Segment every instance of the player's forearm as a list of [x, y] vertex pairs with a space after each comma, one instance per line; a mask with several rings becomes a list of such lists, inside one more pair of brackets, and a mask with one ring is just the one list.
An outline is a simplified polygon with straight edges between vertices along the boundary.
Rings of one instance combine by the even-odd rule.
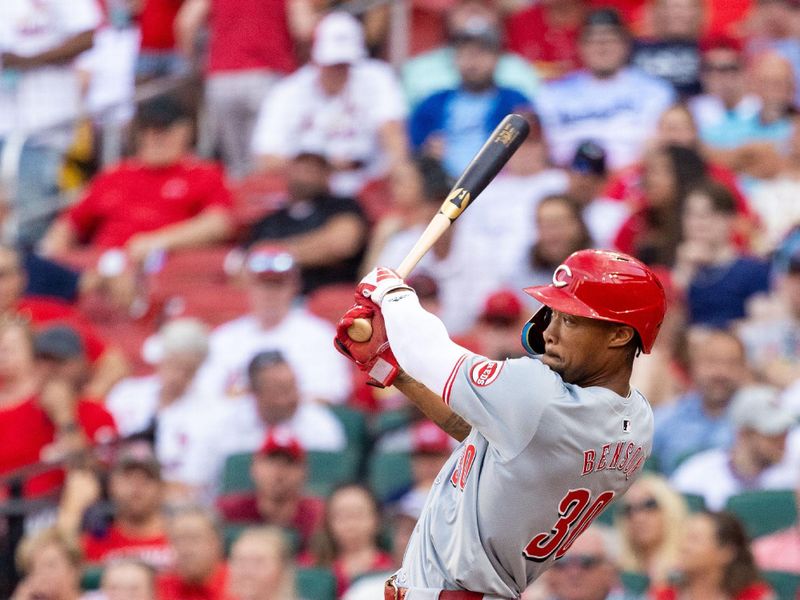
[[393, 352], [401, 368], [412, 377], [434, 392], [441, 392], [459, 359], [470, 351], [451, 341], [443, 323], [435, 316], [422, 308], [416, 295], [408, 292], [401, 291], [389, 295], [382, 301], [381, 308], [386, 326], [387, 335]]
[[472, 428], [466, 421], [448, 407], [443, 401], [441, 397], [407, 374], [402, 372], [394, 382], [394, 386], [404, 394], [423, 414], [440, 427], [444, 431], [459, 442], [466, 438]]

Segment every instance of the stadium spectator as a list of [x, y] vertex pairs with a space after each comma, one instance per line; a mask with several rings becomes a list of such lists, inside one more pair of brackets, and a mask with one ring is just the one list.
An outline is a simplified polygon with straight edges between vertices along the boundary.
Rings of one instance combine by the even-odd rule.
[[71, 327], [67, 325], [56, 325], [43, 328], [34, 338], [34, 355], [38, 364], [39, 376], [48, 379], [58, 379], [68, 384], [75, 390], [80, 390], [84, 389], [90, 375], [90, 370], [84, 347], [79, 334]]
[[458, 343], [477, 353], [493, 360], [505, 360], [509, 358], [516, 358], [524, 355], [524, 351], [520, 343], [519, 334], [524, 308], [520, 295], [521, 290], [501, 289], [492, 293], [486, 298], [483, 309], [478, 318], [475, 325]]
[[788, 146], [793, 127], [794, 97], [796, 85], [791, 65], [786, 59], [775, 53], [768, 53], [755, 58], [747, 73], [760, 103], [758, 111], [739, 116], [701, 130], [702, 139], [710, 147], [709, 156], [736, 171], [741, 171], [758, 178], [772, 177], [777, 174], [780, 157], [788, 153]]
[[[462, 0], [455, 3], [446, 13], [448, 43], [447, 44], [411, 58], [402, 65], [401, 70], [403, 85], [407, 98], [412, 108], [416, 107], [421, 100], [437, 92], [458, 87], [460, 80], [460, 75], [456, 65], [454, 42], [464, 30], [476, 23], [487, 23], [498, 30], [502, 29], [498, 12], [492, 5], [479, 0]], [[494, 74], [498, 86], [515, 89], [530, 99], [534, 98], [539, 84], [537, 72], [512, 47], [512, 52], [501, 52]], [[510, 33], [510, 23], [506, 23], [506, 31]], [[525, 35], [529, 39], [540, 37]]]
[[769, 263], [760, 259], [744, 255], [737, 251], [731, 241], [733, 225], [736, 215], [735, 200], [724, 186], [710, 181], [701, 183], [689, 192], [682, 202], [682, 239], [676, 250], [676, 259], [672, 273], [673, 281], [686, 292], [689, 323], [725, 327], [735, 320], [746, 317], [746, 303], [756, 295], [766, 293], [769, 289]]
[[734, 600], [767, 600], [775, 597], [771, 589], [761, 580], [751, 552], [746, 534], [740, 522], [730, 513], [701, 512], [688, 518], [680, 546], [678, 567], [680, 579], [678, 584], [666, 586], [654, 586], [648, 595], [655, 600], [674, 600], [681, 598], [688, 600], [702, 600], [718, 597], [725, 597]]
[[[553, 270], [575, 251], [593, 246], [588, 229], [583, 221], [580, 206], [570, 198], [563, 195], [552, 195], [542, 199], [537, 206], [535, 219], [536, 241], [530, 248], [522, 263], [513, 273], [507, 283], [508, 288], [518, 291], [529, 286], [543, 284], [551, 281]], [[526, 300], [527, 305], [534, 307], [530, 300]]]
[[261, 107], [252, 138], [252, 151], [256, 156], [258, 169], [269, 171], [279, 171], [284, 169], [289, 158], [301, 152], [310, 150], [324, 154], [335, 169], [330, 184], [334, 195], [355, 196], [369, 180], [381, 178], [393, 169], [401, 168], [408, 160], [408, 144], [403, 122], [407, 112], [399, 83], [387, 64], [366, 57], [362, 27], [350, 14], [334, 11], [321, 20], [316, 29], [311, 62], [277, 84]]
[[56, 0], [7, 0], [0, 7], [0, 73], [3, 83], [0, 87], [0, 148], [13, 131], [35, 132], [22, 151], [17, 189], [17, 205], [22, 216], [21, 243], [32, 246], [43, 233], [42, 213], [48, 215], [58, 206], [58, 169], [71, 137], [70, 120], [76, 119], [80, 112], [80, 82], [72, 63], [82, 52], [92, 47], [95, 29], [101, 24], [102, 14], [95, 0], [78, 0], [67, 5]]
[[275, 527], [258, 527], [244, 530], [234, 542], [230, 552], [228, 591], [235, 600], [295, 600], [297, 597], [295, 589], [291, 550], [282, 531]]
[[[509, 49], [530, 61], [544, 78], [555, 79], [581, 66], [578, 48], [580, 31], [588, 9], [586, 0], [546, 0], [525, 7], [511, 15], [508, 19], [506, 25]], [[530, 35], [535, 31], [537, 35]]]
[[147, 376], [128, 378], [119, 383], [109, 394], [106, 404], [115, 417], [124, 436], [137, 435], [153, 441], [156, 455], [163, 468], [162, 475], [167, 484], [169, 498], [187, 497], [196, 500], [207, 499], [207, 495], [212, 494], [225, 452], [225, 436], [218, 426], [228, 415], [228, 409], [212, 394], [198, 383], [196, 376], [208, 353], [209, 341], [208, 327], [196, 319], [184, 318], [167, 322], [144, 350], [149, 350], [157, 365], [155, 373]]
[[552, 568], [544, 575], [551, 591], [548, 600], [613, 600], [620, 597], [622, 592], [619, 580], [619, 570], [617, 564], [619, 547], [612, 530], [605, 526], [596, 524], [590, 526], [576, 538], [565, 555], [553, 564]]
[[661, 78], [669, 82], [680, 96], [684, 97], [696, 95], [701, 91], [700, 77], [700, 54], [699, 43], [704, 23], [704, 4], [702, 0], [657, 0], [652, 7], [653, 31], [649, 37], [637, 39], [634, 43], [632, 52], [631, 63], [649, 75]]
[[208, 51], [205, 80], [205, 102], [211, 146], [220, 150], [229, 173], [233, 178], [242, 178], [251, 168], [250, 140], [257, 115], [261, 104], [282, 76], [290, 74], [297, 67], [289, 15], [292, 5], [280, 0], [185, 0], [176, 19], [176, 32], [179, 45], [185, 57], [193, 57], [200, 32], [207, 24], [208, 38]]
[[[797, 4], [791, 0], [758, 0], [753, 2], [749, 23], [750, 27], [746, 38], [747, 42], [746, 51], [748, 55], [755, 56], [766, 51], [775, 52], [783, 57], [791, 64], [796, 80], [800, 75], [800, 42], [797, 38], [797, 22], [800, 17]], [[800, 90], [795, 90], [795, 100], [800, 102]]]
[[79, 586], [81, 573], [82, 557], [80, 549], [75, 541], [52, 527], [26, 536], [16, 550], [16, 561], [19, 572], [24, 575], [13, 595], [11, 600], [38, 600], [42, 598], [64, 600], [88, 600], [88, 596], [83, 595]]
[[643, 165], [642, 186], [645, 200], [620, 228], [614, 240], [614, 245], [618, 250], [630, 254], [651, 265], [671, 266], [674, 262], [681, 235], [681, 219], [682, 203], [689, 190], [703, 181], [707, 174], [707, 165], [696, 151], [680, 146], [655, 147], [644, 158]]
[[295, 437], [285, 430], [275, 429], [269, 431], [260, 449], [254, 454], [250, 472], [254, 485], [254, 492], [229, 494], [218, 499], [217, 505], [226, 523], [259, 523], [288, 529], [298, 534], [300, 550], [307, 548], [312, 536], [322, 523], [324, 510], [323, 500], [304, 495], [307, 473], [306, 452]]
[[[747, 351], [748, 358], [758, 376], [775, 386], [783, 388], [800, 379], [800, 252], [793, 248], [785, 261], [776, 259], [773, 263], [773, 289], [770, 295], [769, 308], [765, 315], [754, 315], [738, 325], [738, 333]], [[786, 396], [795, 397], [794, 388], [789, 386]], [[786, 242], [790, 242], [794, 236], [790, 236]], [[781, 254], [783, 250], [779, 248], [777, 255]]]
[[[568, 175], [563, 171], [549, 166], [546, 147], [538, 119], [531, 114], [525, 115], [530, 127], [530, 133], [502, 170], [483, 193], [481, 203], [475, 203], [459, 219], [456, 235], [478, 243], [489, 256], [492, 269], [496, 272], [506, 274], [517, 266], [535, 239], [536, 232], [531, 227], [538, 203], [546, 196], [563, 192], [568, 186]], [[501, 203], [505, 214], [500, 214], [494, 207]]]
[[581, 30], [580, 51], [585, 70], [575, 72], [559, 80], [544, 84], [537, 95], [535, 104], [550, 146], [552, 160], [559, 165], [567, 164], [582, 141], [592, 138], [607, 151], [609, 168], [616, 169], [629, 165], [638, 159], [646, 141], [654, 130], [659, 116], [674, 101], [674, 93], [670, 85], [626, 65], [630, 48], [629, 33], [617, 13], [610, 9], [598, 9], [589, 13]]
[[188, 68], [188, 63], [180, 54], [176, 46], [175, 31], [175, 21], [184, 0], [136, 0], [125, 3], [138, 24], [140, 35], [136, 66], [136, 80], [141, 82], [156, 78], [184, 74]]
[[287, 193], [280, 209], [265, 216], [250, 227], [248, 245], [270, 241], [280, 245], [290, 252], [300, 268], [303, 293], [308, 293], [323, 285], [356, 281], [366, 241], [367, 225], [362, 209], [354, 199], [331, 195], [329, 191], [330, 164], [324, 156], [306, 152], [293, 157], [287, 165], [286, 173]]
[[275, 246], [260, 245], [253, 248], [245, 258], [243, 269], [244, 282], [248, 292], [251, 310], [248, 314], [221, 325], [211, 333], [209, 358], [199, 376], [199, 387], [212, 396], [235, 397], [247, 393], [247, 366], [254, 355], [263, 350], [280, 350], [296, 374], [300, 390], [304, 398], [338, 404], [346, 402], [351, 392], [351, 376], [348, 362], [336, 352], [331, 341], [334, 331], [331, 325], [296, 305], [300, 285], [298, 268], [291, 254]]
[[312, 564], [320, 566], [329, 566], [333, 571], [337, 581], [336, 597], [341, 597], [356, 577], [372, 571], [387, 570], [395, 566], [390, 554], [380, 549], [378, 542], [381, 524], [380, 504], [369, 489], [359, 484], [345, 484], [335, 489], [327, 499], [324, 522], [323, 533], [317, 540], [310, 554], [300, 557], [301, 564]]
[[775, 250], [781, 241], [795, 226], [800, 225], [800, 211], [795, 200], [800, 192], [800, 130], [798, 126], [798, 116], [793, 118], [794, 124], [789, 142], [788, 152], [775, 178], [756, 182], [749, 190], [750, 203], [761, 224], [760, 235], [756, 238], [755, 248], [758, 252], [765, 255]]
[[[45, 460], [54, 460], [78, 453], [89, 446], [111, 442], [117, 436], [113, 418], [99, 403], [81, 398], [70, 382], [58, 377], [41, 380], [40, 369], [34, 354], [34, 337], [25, 321], [9, 319], [0, 322], [0, 421], [0, 436], [5, 441], [0, 448], [0, 473], [7, 473], [21, 467]], [[25, 496], [35, 496], [51, 492], [63, 482], [63, 471], [55, 470], [32, 477], [25, 482]]]
[[169, 519], [167, 528], [169, 541], [174, 551], [175, 558], [173, 568], [157, 577], [157, 594], [159, 598], [196, 598], [206, 600], [224, 600], [228, 576], [228, 570], [223, 558], [223, 541], [215, 515], [208, 510], [197, 506], [188, 506], [177, 510]]
[[711, 129], [750, 119], [759, 112], [760, 102], [755, 94], [749, 92], [744, 58], [740, 42], [732, 38], [720, 37], [707, 40], [702, 47], [701, 80], [704, 93], [690, 99], [688, 105], [700, 130], [701, 136]]
[[69, 473], [59, 508], [58, 525], [65, 531], [77, 536], [84, 521], [91, 524], [80, 538], [86, 561], [97, 564], [109, 564], [119, 559], [136, 559], [156, 570], [163, 570], [171, 565], [173, 556], [166, 537], [165, 525], [162, 513], [165, 489], [160, 466], [148, 443], [140, 440], [126, 443], [118, 449], [108, 481], [108, 496], [113, 510], [113, 520], [109, 523], [94, 523], [88, 510], [100, 498], [101, 492], [99, 480], [90, 470], [74, 470]]
[[797, 460], [786, 452], [787, 435], [795, 423], [795, 417], [787, 407], [781, 406], [777, 389], [764, 386], [749, 386], [740, 389], [731, 401], [729, 417], [735, 427], [735, 438], [731, 448], [716, 448], [699, 453], [688, 459], [672, 474], [671, 482], [680, 492], [698, 495], [704, 498], [706, 507], [713, 510], [721, 510], [731, 496], [745, 491], [767, 489], [792, 489], [797, 487], [799, 466]]
[[677, 561], [679, 552], [679, 544], [688, 510], [684, 498], [671, 487], [664, 478], [654, 474], [643, 474], [631, 487], [620, 502], [616, 515], [616, 526], [619, 533], [621, 546], [619, 564], [621, 571], [646, 575], [652, 584], [662, 584], [667, 582]]
[[452, 42], [455, 50], [455, 60], [460, 77], [460, 85], [433, 94], [420, 102], [409, 119], [409, 134], [412, 146], [416, 153], [424, 153], [440, 160], [450, 176], [457, 177], [481, 147], [490, 133], [507, 113], [530, 111], [529, 100], [518, 91], [497, 85], [494, 76], [501, 49], [500, 30], [488, 21], [468, 21], [456, 34]]
[[155, 576], [153, 570], [143, 562], [133, 559], [120, 559], [112, 562], [104, 569], [101, 580], [101, 591], [104, 596], [104, 600], [156, 600], [155, 591]]
[[347, 444], [343, 426], [327, 406], [312, 400], [304, 400], [298, 388], [296, 375], [281, 352], [276, 350], [268, 350], [257, 353], [248, 364], [247, 373], [251, 393], [232, 406], [230, 423], [227, 431], [236, 431], [236, 440], [229, 443], [226, 452], [255, 451], [263, 441], [268, 430], [276, 427], [291, 432], [306, 450], [335, 452], [343, 450]]
[[133, 260], [142, 261], [153, 253], [212, 244], [226, 239], [232, 231], [230, 211], [232, 200], [218, 165], [201, 161], [190, 155], [192, 126], [189, 114], [179, 101], [165, 95], [140, 105], [135, 122], [137, 148], [135, 157], [125, 161], [97, 176], [77, 203], [53, 224], [42, 241], [41, 248], [46, 256], [57, 256], [85, 243], [99, 249], [124, 247]]
[[397, 499], [396, 503], [402, 512], [402, 507], [419, 506], [423, 505], [441, 469], [451, 454], [454, 447], [449, 436], [435, 424], [427, 420], [422, 420], [411, 426], [411, 461], [412, 483], [411, 487]]
[[733, 440], [733, 427], [727, 414], [733, 395], [746, 381], [749, 374], [743, 346], [733, 333], [723, 330], [703, 330], [695, 329], [690, 337], [689, 364], [692, 389], [672, 403], [658, 408], [655, 412], [655, 429], [652, 454], [658, 471], [669, 477], [682, 461], [703, 450], [728, 447]]

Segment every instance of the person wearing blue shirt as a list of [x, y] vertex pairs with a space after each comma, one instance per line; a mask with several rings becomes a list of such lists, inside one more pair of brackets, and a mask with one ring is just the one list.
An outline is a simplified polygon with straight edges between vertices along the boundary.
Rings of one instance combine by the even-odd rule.
[[743, 345], [735, 335], [724, 329], [697, 331], [691, 344], [690, 360], [693, 389], [670, 404], [658, 408], [654, 411], [655, 427], [652, 453], [657, 471], [669, 477], [685, 459], [699, 452], [714, 448], [727, 448], [733, 440], [734, 429], [727, 412], [733, 395], [745, 382], [747, 375], [747, 365]]
[[435, 93], [421, 102], [413, 112], [409, 121], [409, 133], [414, 150], [440, 159], [449, 175], [456, 177], [460, 174], [483, 144], [488, 136], [505, 115], [512, 112], [532, 112], [531, 102], [523, 94], [513, 89], [497, 86], [494, 77], [495, 67], [500, 56], [501, 42], [499, 31], [487, 21], [479, 20], [461, 29], [453, 42], [456, 53], [456, 62], [461, 79], [459, 87]]

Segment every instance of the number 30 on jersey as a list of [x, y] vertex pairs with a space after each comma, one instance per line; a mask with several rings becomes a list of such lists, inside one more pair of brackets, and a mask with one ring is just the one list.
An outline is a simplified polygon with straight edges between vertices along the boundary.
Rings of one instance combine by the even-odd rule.
[[568, 491], [558, 504], [559, 518], [549, 533], [542, 532], [534, 536], [523, 551], [524, 557], [537, 562], [542, 562], [554, 555], [556, 560], [564, 555], [578, 536], [583, 532], [614, 498], [615, 493], [611, 491], [603, 492], [592, 502], [591, 491], [583, 488]]

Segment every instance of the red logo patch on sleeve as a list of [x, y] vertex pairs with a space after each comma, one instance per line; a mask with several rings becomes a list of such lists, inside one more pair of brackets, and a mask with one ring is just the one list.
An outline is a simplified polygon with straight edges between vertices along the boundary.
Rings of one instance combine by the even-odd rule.
[[477, 363], [470, 369], [470, 378], [473, 384], [480, 387], [488, 386], [496, 380], [502, 368], [504, 363], [495, 361], [486, 360]]

